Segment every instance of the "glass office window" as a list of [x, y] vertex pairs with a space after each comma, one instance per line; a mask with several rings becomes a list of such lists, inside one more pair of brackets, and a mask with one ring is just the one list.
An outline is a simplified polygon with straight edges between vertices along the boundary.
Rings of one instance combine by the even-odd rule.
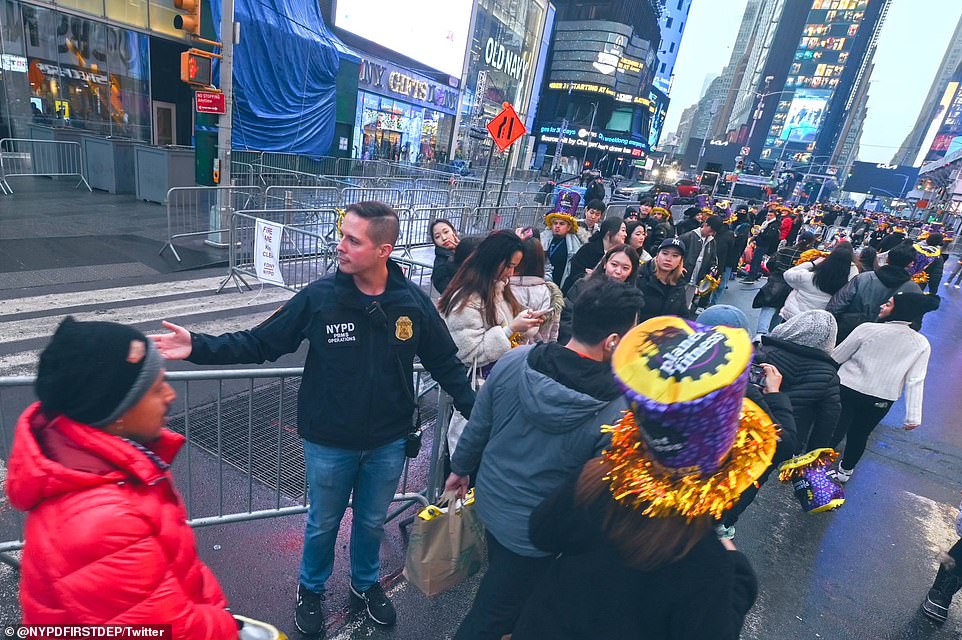
[[58, 0], [57, 4], [64, 7], [81, 11], [99, 16], [104, 16], [104, 9], [103, 0]]
[[109, 19], [131, 25], [144, 28], [148, 27], [147, 4], [147, 0], [105, 0], [106, 15]]
[[174, 6], [173, 0], [149, 0], [150, 5], [149, 12], [150, 29], [162, 33], [178, 37], [184, 37], [184, 31], [174, 28], [173, 19], [179, 13]]

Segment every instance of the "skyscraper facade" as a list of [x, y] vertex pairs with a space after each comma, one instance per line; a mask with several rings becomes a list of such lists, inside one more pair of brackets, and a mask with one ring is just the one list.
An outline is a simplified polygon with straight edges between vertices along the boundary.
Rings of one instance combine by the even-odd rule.
[[960, 18], [931, 85], [927, 96], [919, 113], [915, 124], [902, 143], [898, 150], [893, 156], [891, 164], [900, 165], [913, 164], [917, 159], [934, 114], [950, 82], [955, 78], [957, 69], [962, 63], [962, 18]]
[[[770, 116], [763, 114], [760, 142], [760, 159], [764, 161], [789, 160], [795, 164], [807, 164], [831, 158], [851, 108], [855, 93], [867, 70], [867, 64], [890, 0], [813, 0], [799, 30], [794, 37], [782, 36], [780, 26], [775, 47], [791, 47], [793, 51], [786, 69], [772, 69], [776, 81], [783, 77], [783, 91], [773, 103], [774, 109]], [[770, 55], [769, 69], [777, 61]]]

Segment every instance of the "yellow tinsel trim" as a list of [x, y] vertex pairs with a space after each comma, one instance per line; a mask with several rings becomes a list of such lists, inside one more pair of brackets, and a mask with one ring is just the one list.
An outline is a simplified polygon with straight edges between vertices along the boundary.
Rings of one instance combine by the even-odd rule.
[[346, 209], [342, 208], [337, 208], [335, 211], [337, 212], [336, 225], [336, 229], [339, 236], [343, 236], [342, 228], [342, 224], [344, 219], [346, 215]]
[[917, 284], [922, 285], [926, 284], [929, 280], [929, 276], [926, 271], [922, 271], [913, 275], [911, 279]]
[[913, 248], [918, 252], [923, 255], [930, 258], [939, 257], [941, 253], [940, 247], [917, 244], [913, 244]]
[[718, 519], [735, 504], [742, 492], [755, 482], [771, 464], [778, 437], [778, 429], [766, 413], [749, 400], [744, 399], [742, 415], [735, 442], [726, 460], [719, 469], [709, 477], [696, 474], [682, 475], [660, 466], [649, 454], [632, 412], [628, 411], [617, 424], [603, 426], [601, 431], [612, 434], [612, 443], [603, 454], [610, 467], [606, 480], [610, 483], [610, 490], [615, 500], [631, 508], [644, 508], [644, 514], [653, 517], [665, 517], [676, 515], [692, 519], [709, 514]]
[[511, 345], [511, 349], [522, 345], [525, 341], [525, 336], [519, 332], [515, 332], [509, 337], [509, 341]]
[[779, 470], [779, 478], [781, 482], [790, 482], [803, 471], [808, 468], [829, 466], [840, 457], [839, 453], [830, 448], [821, 448], [793, 457], [780, 465]]
[[718, 287], [720, 283], [720, 278], [712, 276], [710, 273], [705, 275], [705, 276], [696, 288], [696, 294], [699, 296], [703, 296], [714, 292]]
[[816, 249], [810, 249], [803, 252], [795, 263], [795, 265], [799, 265], [809, 261], [813, 261], [819, 258], [828, 256], [830, 252], [823, 251]]

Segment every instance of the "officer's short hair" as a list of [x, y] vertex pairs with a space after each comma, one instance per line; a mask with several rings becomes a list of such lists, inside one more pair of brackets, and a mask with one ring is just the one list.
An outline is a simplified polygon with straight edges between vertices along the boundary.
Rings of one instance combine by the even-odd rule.
[[369, 237], [376, 245], [387, 244], [395, 246], [399, 236], [399, 221], [397, 213], [391, 206], [379, 201], [365, 201], [352, 204], [347, 207], [346, 212], [355, 214], [369, 222]]
[[635, 325], [643, 302], [643, 296], [637, 287], [604, 278], [590, 280], [574, 302], [572, 325], [572, 334], [580, 343], [595, 346], [613, 333], [623, 335]]

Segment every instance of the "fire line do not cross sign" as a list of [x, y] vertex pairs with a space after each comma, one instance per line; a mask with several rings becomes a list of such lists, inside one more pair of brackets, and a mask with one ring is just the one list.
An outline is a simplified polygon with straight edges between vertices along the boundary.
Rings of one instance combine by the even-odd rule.
[[501, 152], [505, 151], [510, 145], [527, 132], [526, 128], [510, 103], [505, 102], [503, 111], [499, 114], [487, 124], [487, 129], [493, 140]]

